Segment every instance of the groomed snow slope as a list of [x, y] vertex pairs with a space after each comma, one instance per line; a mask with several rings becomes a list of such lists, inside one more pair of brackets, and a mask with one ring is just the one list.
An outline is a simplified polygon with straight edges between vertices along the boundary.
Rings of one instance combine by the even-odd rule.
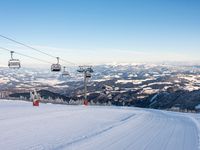
[[198, 135], [199, 127], [198, 115], [175, 113], [162, 111], [133, 108], [112, 107], [74, 106], [43, 104], [39, 107], [32, 107], [30, 102], [0, 100], [0, 149], [5, 150], [32, 150], [57, 149], [84, 150], [120, 150], [124, 149], [133, 150], [195, 150], [199, 148], [199, 140]]

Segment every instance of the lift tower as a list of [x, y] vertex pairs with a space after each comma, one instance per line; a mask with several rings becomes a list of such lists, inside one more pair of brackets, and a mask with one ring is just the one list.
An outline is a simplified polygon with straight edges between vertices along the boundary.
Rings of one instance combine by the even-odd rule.
[[88, 102], [87, 97], [87, 79], [90, 78], [91, 78], [91, 73], [93, 73], [94, 72], [91, 66], [79, 66], [79, 70], [78, 68], [77, 72], [82, 73], [83, 73], [84, 77], [84, 103], [86, 106]]

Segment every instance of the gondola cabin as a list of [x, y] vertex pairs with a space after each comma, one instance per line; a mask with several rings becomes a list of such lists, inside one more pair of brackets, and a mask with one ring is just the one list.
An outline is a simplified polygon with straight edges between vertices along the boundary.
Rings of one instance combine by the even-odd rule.
[[19, 59], [10, 59], [8, 63], [8, 67], [12, 69], [17, 69], [21, 68], [21, 65]]
[[68, 71], [64, 71], [62, 74], [62, 76], [70, 76], [70, 75]]
[[66, 71], [66, 67], [64, 65], [62, 75], [63, 77], [67, 76], [71, 76], [70, 75], [68, 71]]
[[57, 63], [56, 64], [52, 64], [51, 67], [51, 71], [54, 72], [60, 72], [61, 70], [61, 65], [59, 63], [59, 57], [56, 57], [57, 61]]
[[87, 71], [85, 75], [87, 79], [88, 78], [91, 78], [91, 73]]
[[87, 72], [93, 73], [94, 72], [92, 68], [90, 67], [88, 67], [87, 70]]
[[60, 72], [61, 70], [61, 65], [59, 64], [52, 64], [51, 69], [52, 72]]

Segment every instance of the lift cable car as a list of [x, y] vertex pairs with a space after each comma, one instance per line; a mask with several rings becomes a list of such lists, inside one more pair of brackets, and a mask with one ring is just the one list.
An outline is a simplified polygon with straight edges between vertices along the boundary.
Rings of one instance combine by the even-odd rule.
[[86, 72], [93, 73], [94, 72], [91, 66], [79, 66], [79, 69], [76, 71], [80, 73]]
[[91, 73], [88, 71], [86, 71], [85, 76], [87, 78], [91, 78]]
[[65, 76], [69, 76], [70, 75], [68, 71], [65, 70], [66, 68], [64, 65], [62, 74], [63, 78]]
[[90, 66], [86, 68], [86, 78], [91, 78], [92, 75], [90, 75], [94, 72], [91, 66]]
[[90, 75], [94, 72], [91, 66], [86, 68], [86, 74], [85, 72], [86, 78], [91, 78], [92, 75]]
[[8, 67], [12, 69], [17, 69], [21, 68], [20, 60], [18, 59], [14, 59], [13, 57], [14, 51], [10, 51], [11, 55], [11, 58], [8, 62]]
[[61, 65], [59, 63], [59, 57], [56, 57], [57, 61], [57, 63], [56, 64], [52, 64], [51, 67], [51, 71], [54, 72], [60, 72], [61, 70]]
[[88, 67], [87, 70], [87, 72], [92, 73], [94, 72], [92, 68], [93, 67]]
[[91, 78], [91, 73], [93, 73], [94, 72], [91, 66], [79, 66], [79, 70], [78, 68], [77, 72], [82, 73], [86, 74], [85, 75], [85, 78]]
[[84, 72], [84, 70], [83, 66], [79, 66], [79, 70], [78, 68], [77, 72], [82, 73]]

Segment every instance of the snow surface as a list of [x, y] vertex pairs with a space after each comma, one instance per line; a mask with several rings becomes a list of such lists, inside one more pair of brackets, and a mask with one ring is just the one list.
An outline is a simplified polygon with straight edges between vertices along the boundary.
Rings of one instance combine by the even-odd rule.
[[40, 107], [32, 107], [32, 104], [28, 102], [18, 101], [12, 101], [0, 100], [0, 149], [5, 150], [42, 150], [49, 149], [92, 150], [121, 150], [125, 149], [130, 150], [195, 150], [199, 149], [199, 139], [200, 115], [196, 114], [188, 114], [137, 108], [119, 107], [83, 106], [72, 106], [49, 104], [41, 104]]

